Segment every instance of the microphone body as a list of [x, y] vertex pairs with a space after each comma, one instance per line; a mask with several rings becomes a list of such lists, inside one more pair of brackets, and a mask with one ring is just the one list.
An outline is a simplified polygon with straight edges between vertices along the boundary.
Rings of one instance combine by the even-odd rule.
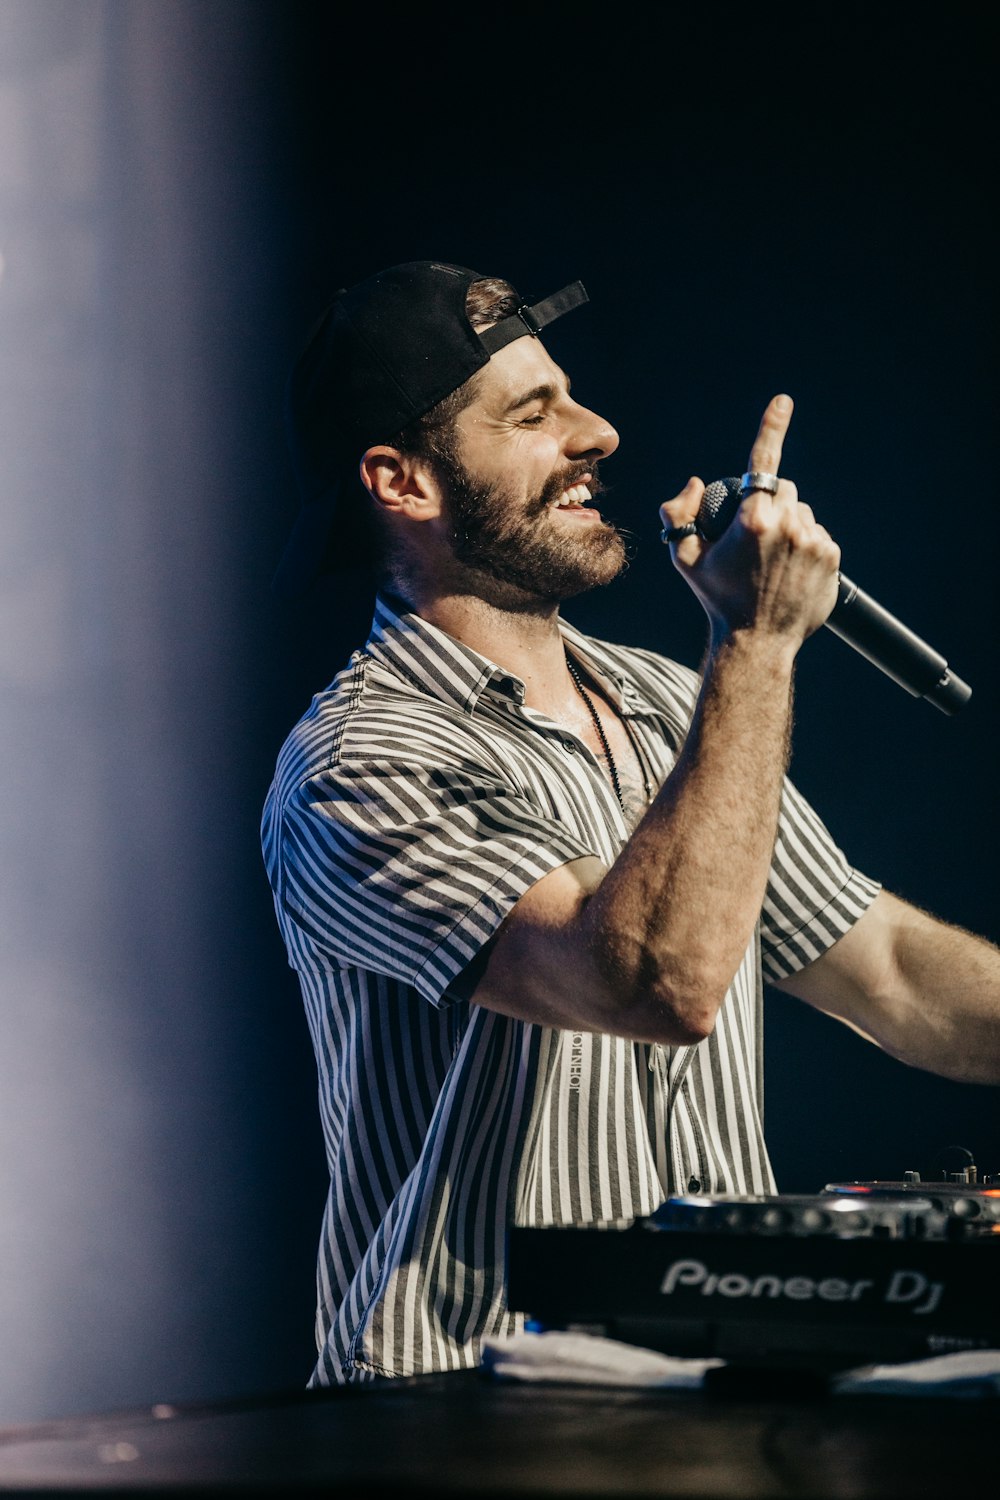
[[[825, 625], [913, 696], [925, 699], [946, 714], [952, 715], [971, 698], [971, 688], [949, 668], [946, 660], [888, 611], [841, 573], [837, 601]], [[696, 521], [700, 534], [708, 541], [716, 541], [728, 527], [741, 503], [740, 480], [732, 477], [714, 481], [707, 487]]]

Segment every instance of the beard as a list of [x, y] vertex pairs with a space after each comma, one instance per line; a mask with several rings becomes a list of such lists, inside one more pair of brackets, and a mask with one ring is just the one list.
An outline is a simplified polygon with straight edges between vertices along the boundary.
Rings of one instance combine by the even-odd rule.
[[553, 503], [586, 472], [593, 476], [587, 485], [593, 496], [603, 491], [596, 462], [569, 467], [550, 477], [540, 494], [525, 503], [514, 496], [501, 481], [488, 482], [477, 479], [453, 453], [437, 454], [435, 461], [446, 486], [446, 501], [454, 560], [460, 569], [473, 573], [475, 591], [488, 600], [509, 607], [516, 603], [529, 606], [534, 602], [553, 604], [612, 581], [627, 567], [626, 543], [616, 527], [606, 521], [554, 524], [550, 514]]

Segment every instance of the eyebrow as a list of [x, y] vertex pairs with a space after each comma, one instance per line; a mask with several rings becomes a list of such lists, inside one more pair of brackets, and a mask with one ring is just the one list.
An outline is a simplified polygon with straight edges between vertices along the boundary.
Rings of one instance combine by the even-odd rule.
[[[504, 415], [510, 414], [535, 401], [553, 401], [558, 395], [563, 394], [563, 390], [551, 383], [545, 383], [537, 386], [517, 397], [504, 408]], [[569, 393], [571, 386], [570, 380], [566, 376], [565, 393]]]

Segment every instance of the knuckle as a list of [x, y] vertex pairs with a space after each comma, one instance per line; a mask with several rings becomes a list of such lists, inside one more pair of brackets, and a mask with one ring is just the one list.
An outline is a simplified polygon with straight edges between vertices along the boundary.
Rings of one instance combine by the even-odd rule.
[[771, 523], [769, 518], [764, 512], [763, 507], [754, 505], [742, 517], [743, 524], [748, 531], [755, 536], [760, 537], [764, 536], [770, 528]]

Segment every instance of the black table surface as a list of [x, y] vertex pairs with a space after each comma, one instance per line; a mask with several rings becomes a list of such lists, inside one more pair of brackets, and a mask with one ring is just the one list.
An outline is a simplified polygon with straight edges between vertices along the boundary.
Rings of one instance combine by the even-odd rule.
[[494, 1382], [484, 1375], [464, 1372], [326, 1392], [280, 1394], [210, 1406], [163, 1407], [0, 1430], [0, 1494], [251, 1493], [255, 1491], [376, 1496], [386, 1495], [755, 1497], [900, 1497], [961, 1495], [992, 1481], [1000, 1402], [932, 1397], [760, 1397]]

